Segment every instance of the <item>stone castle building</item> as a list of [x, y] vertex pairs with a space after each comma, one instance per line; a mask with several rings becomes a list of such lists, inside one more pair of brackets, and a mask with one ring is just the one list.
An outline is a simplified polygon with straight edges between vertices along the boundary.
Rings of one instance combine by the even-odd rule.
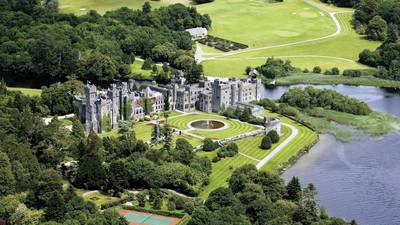
[[261, 96], [260, 90], [262, 85], [260, 80], [255, 77], [251, 77], [247, 79], [239, 79], [231, 78], [227, 81], [221, 81], [217, 79], [212, 81], [204, 80], [194, 84], [186, 84], [185, 79], [181, 76], [175, 76], [169, 85], [162, 86], [154, 85], [149, 85], [146, 89], [136, 92], [135, 83], [132, 79], [127, 82], [112, 83], [106, 91], [98, 91], [94, 85], [88, 83], [85, 89], [85, 96], [75, 96], [74, 104], [78, 110], [81, 120], [85, 122], [85, 126], [87, 131], [93, 130], [97, 133], [101, 133], [106, 130], [118, 128], [118, 120], [136, 120], [143, 119], [146, 114], [151, 114], [164, 111], [165, 105], [164, 101], [168, 96], [171, 109], [183, 111], [199, 110], [205, 112], [219, 112], [228, 107], [235, 106], [239, 103], [247, 103], [254, 100], [259, 100]]

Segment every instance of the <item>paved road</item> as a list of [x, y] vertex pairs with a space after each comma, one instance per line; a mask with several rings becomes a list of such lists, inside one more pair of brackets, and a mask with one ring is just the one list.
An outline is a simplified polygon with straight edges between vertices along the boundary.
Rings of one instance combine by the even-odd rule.
[[298, 134], [298, 132], [297, 128], [293, 126], [286, 123], [280, 123], [290, 128], [292, 132], [290, 136], [277, 147], [269, 154], [258, 163], [256, 164], [256, 168], [259, 169], [260, 169], [270, 160], [277, 154], [287, 146]]

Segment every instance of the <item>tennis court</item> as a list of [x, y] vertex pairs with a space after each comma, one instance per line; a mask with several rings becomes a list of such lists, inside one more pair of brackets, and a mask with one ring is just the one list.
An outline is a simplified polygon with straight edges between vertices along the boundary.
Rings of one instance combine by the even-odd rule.
[[178, 223], [179, 222], [179, 218], [175, 217], [162, 216], [153, 214], [129, 210], [120, 210], [120, 212], [119, 213], [125, 217], [129, 223], [129, 225], [174, 225]]

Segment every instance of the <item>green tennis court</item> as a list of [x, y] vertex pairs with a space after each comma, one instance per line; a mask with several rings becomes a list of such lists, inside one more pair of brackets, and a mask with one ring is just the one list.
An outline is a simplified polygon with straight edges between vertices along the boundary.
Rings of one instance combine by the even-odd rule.
[[122, 215], [126, 218], [129, 223], [129, 225], [174, 225], [178, 223], [179, 222], [179, 218], [173, 217], [162, 216], [149, 213], [140, 212], [128, 210], [121, 210], [120, 213]]

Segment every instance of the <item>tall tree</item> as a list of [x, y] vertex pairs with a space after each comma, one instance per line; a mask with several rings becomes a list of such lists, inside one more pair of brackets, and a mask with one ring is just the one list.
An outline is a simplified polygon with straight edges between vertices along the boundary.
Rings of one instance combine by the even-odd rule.
[[287, 192], [288, 196], [287, 196], [289, 200], [295, 201], [299, 201], [301, 197], [301, 193], [302, 191], [300, 182], [298, 177], [292, 177], [291, 181], [287, 184]]
[[9, 158], [6, 153], [0, 151], [0, 196], [11, 194], [15, 191], [15, 187], [16, 183]]

